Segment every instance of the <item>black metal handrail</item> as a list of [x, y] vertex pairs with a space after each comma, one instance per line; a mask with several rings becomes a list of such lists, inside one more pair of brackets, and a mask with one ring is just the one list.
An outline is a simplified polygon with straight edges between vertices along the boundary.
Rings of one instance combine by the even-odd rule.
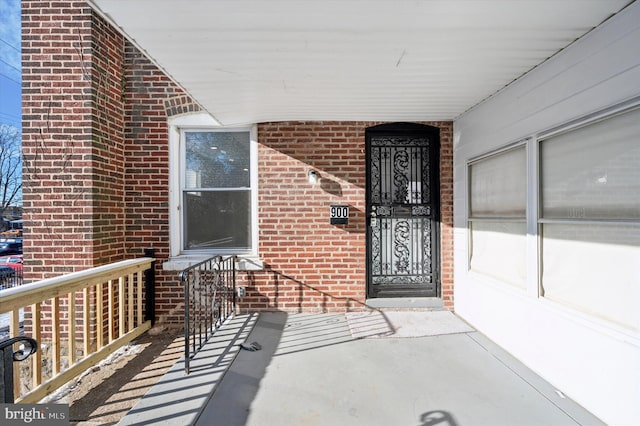
[[14, 270], [9, 267], [5, 266], [0, 266], [0, 290], [21, 286], [24, 283], [22, 270]]
[[[2, 379], [0, 382], [0, 399], [5, 403], [14, 403], [15, 396], [14, 393], [14, 379], [13, 362], [23, 361], [37, 351], [37, 342], [33, 338], [24, 336], [19, 336], [0, 341], [0, 353], [3, 357], [0, 361], [0, 376]], [[20, 349], [14, 351], [13, 345], [17, 343], [21, 343]]]
[[235, 313], [236, 295], [235, 281], [236, 277], [236, 256], [215, 256], [181, 271], [180, 279], [183, 284], [185, 301], [184, 329], [185, 337], [185, 373], [189, 374], [191, 359], [204, 345], [220, 326]]

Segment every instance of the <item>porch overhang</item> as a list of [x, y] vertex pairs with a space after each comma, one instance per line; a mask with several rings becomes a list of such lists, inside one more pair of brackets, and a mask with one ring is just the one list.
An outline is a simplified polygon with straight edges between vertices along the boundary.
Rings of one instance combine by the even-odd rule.
[[228, 0], [177, 2], [173, 0], [88, 0], [91, 7], [108, 20], [170, 76], [222, 125], [228, 126], [270, 121], [297, 120], [344, 120], [401, 121], [452, 120], [552, 56], [628, 5], [631, 0], [427, 0], [423, 1], [309, 0]]

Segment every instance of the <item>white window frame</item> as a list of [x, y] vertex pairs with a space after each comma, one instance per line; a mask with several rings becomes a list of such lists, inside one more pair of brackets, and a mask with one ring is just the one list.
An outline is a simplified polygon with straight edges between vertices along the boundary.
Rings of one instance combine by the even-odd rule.
[[[173, 270], [183, 269], [199, 261], [218, 254], [237, 254], [243, 257], [247, 264], [255, 264], [261, 269], [261, 262], [257, 259], [258, 249], [258, 163], [257, 125], [227, 128], [220, 126], [218, 122], [207, 113], [196, 113], [169, 118], [169, 217], [170, 257], [168, 261], [164, 263], [164, 269]], [[182, 187], [184, 156], [182, 134], [184, 130], [217, 131], [250, 131], [250, 162], [251, 168], [250, 175], [251, 197], [251, 249], [240, 253], [231, 253], [227, 251], [210, 250], [193, 252], [183, 250], [183, 229], [182, 214], [183, 206]]]
[[[523, 139], [470, 159], [467, 163], [466, 169], [467, 177], [467, 212], [466, 210], [468, 239], [467, 246], [467, 270], [472, 273], [481, 276], [486, 280], [498, 283], [504, 283], [497, 278], [475, 270], [472, 266], [473, 245], [472, 236], [472, 229], [473, 223], [521, 223], [525, 225], [525, 266], [525, 280], [523, 287], [516, 285], [511, 281], [508, 285], [511, 289], [518, 292], [525, 291], [529, 288], [530, 274], [530, 267], [528, 263], [530, 246], [528, 232], [529, 204], [531, 191], [529, 186], [531, 171], [531, 166], [529, 162], [529, 139]], [[525, 212], [524, 217], [485, 217], [472, 215], [471, 206], [471, 201], [472, 175], [471, 170], [474, 165], [490, 159], [495, 158], [503, 154], [520, 149], [524, 150], [525, 158], [525, 196]]]
[[[640, 97], [632, 99], [538, 132], [534, 132], [517, 141], [469, 158], [466, 163], [466, 191], [467, 249], [467, 272], [483, 283], [487, 284], [506, 292], [536, 300], [545, 308], [563, 315], [569, 314], [574, 319], [607, 332], [612, 332], [619, 336], [638, 338], [638, 332], [630, 327], [594, 314], [544, 297], [542, 290], [542, 255], [543, 245], [541, 228], [544, 224], [571, 223], [571, 220], [543, 218], [541, 200], [542, 185], [540, 181], [541, 168], [540, 143], [557, 135], [613, 117], [640, 108]], [[478, 218], [471, 217], [470, 206], [471, 187], [470, 164], [513, 148], [520, 144], [526, 144], [527, 168], [527, 194], [526, 198], [527, 248], [526, 260], [527, 264], [527, 283], [526, 292], [522, 292], [506, 283], [473, 271], [470, 267], [471, 255], [471, 223]], [[638, 220], [620, 219], [593, 219], [592, 223], [637, 226]], [[576, 220], [576, 224], [590, 222]]]
[[[543, 234], [543, 225], [573, 225], [586, 228], [591, 225], [624, 227], [629, 226], [637, 227], [640, 222], [638, 219], [606, 218], [545, 218], [543, 214], [542, 185], [541, 176], [542, 172], [541, 147], [542, 143], [554, 143], [553, 138], [572, 131], [614, 118], [619, 115], [640, 110], [640, 100], [634, 98], [633, 100], [599, 111], [544, 132], [539, 133], [535, 139], [535, 148], [537, 155], [538, 176], [535, 183], [537, 187], [536, 225], [538, 238], [539, 250], [537, 262], [539, 279], [539, 291], [538, 296], [540, 301], [545, 304], [559, 307], [562, 311], [568, 311], [585, 318], [590, 322], [598, 323], [602, 322], [606, 323], [608, 328], [617, 330], [626, 334], [631, 333], [638, 336], [638, 325], [631, 324], [622, 320], [617, 316], [615, 318], [602, 312], [594, 312], [592, 308], [596, 304], [584, 306], [575, 306], [571, 302], [554, 300], [545, 296], [542, 269], [544, 265], [544, 258], [543, 253], [545, 249]], [[613, 312], [620, 307], [615, 305], [610, 311]], [[602, 287], [601, 292], [612, 291]]]

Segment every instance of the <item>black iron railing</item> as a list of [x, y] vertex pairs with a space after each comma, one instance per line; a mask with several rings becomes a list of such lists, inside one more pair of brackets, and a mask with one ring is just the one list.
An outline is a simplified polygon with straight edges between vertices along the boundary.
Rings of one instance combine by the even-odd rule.
[[[15, 398], [14, 387], [14, 379], [13, 362], [23, 361], [37, 351], [37, 342], [31, 337], [20, 336], [0, 341], [0, 379], [0, 400], [4, 403], [14, 403]], [[20, 345], [18, 349], [14, 351], [14, 345]]]
[[180, 273], [180, 278], [183, 285], [185, 297], [185, 372], [189, 375], [190, 360], [195, 355], [222, 324], [235, 313], [236, 293], [235, 285], [236, 269], [236, 256], [217, 256], [187, 268]]
[[17, 287], [23, 284], [23, 277], [22, 270], [15, 270], [7, 266], [0, 266], [0, 290], [10, 288]]

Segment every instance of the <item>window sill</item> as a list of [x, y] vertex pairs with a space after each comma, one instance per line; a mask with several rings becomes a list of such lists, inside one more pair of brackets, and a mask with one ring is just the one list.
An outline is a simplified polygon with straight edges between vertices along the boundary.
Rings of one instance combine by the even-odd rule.
[[[209, 259], [212, 255], [180, 255], [178, 256], [172, 257], [162, 264], [163, 270], [174, 271], [180, 271], [205, 260]], [[252, 256], [239, 256], [236, 265], [238, 271], [259, 271], [264, 270], [264, 261], [257, 256]]]

